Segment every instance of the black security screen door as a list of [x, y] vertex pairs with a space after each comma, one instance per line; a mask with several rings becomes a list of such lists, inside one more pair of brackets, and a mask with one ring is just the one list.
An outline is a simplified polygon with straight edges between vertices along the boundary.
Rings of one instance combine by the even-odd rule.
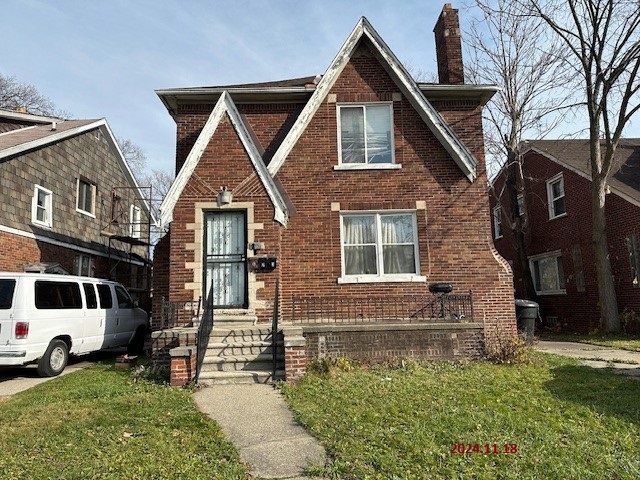
[[204, 298], [214, 307], [223, 307], [246, 308], [247, 304], [246, 228], [246, 212], [230, 211], [232, 212], [216, 212], [208, 213], [205, 218], [205, 247], [204, 254], [206, 258], [205, 285]]

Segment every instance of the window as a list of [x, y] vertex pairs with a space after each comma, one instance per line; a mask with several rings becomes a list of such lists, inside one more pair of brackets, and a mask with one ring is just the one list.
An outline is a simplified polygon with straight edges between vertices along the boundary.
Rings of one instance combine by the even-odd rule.
[[502, 238], [503, 234], [501, 225], [502, 217], [501, 206], [496, 206], [493, 210], [494, 232], [494, 238], [497, 239]]
[[36, 184], [34, 188], [34, 193], [32, 201], [32, 222], [35, 224], [47, 227], [52, 227], [52, 192]]
[[638, 237], [635, 233], [628, 236], [626, 240], [629, 253], [631, 272], [632, 284], [636, 287], [640, 287], [640, 243]]
[[5, 279], [0, 279], [0, 310], [9, 310], [12, 306], [12, 301], [15, 288], [16, 282], [15, 280]]
[[343, 280], [349, 277], [363, 276], [368, 278], [377, 277], [383, 281], [392, 277], [397, 277], [417, 276], [419, 269], [416, 218], [414, 213], [368, 213], [366, 214], [345, 214], [341, 217], [342, 227], [342, 242]]
[[562, 174], [560, 174], [547, 181], [547, 190], [549, 214], [549, 219], [553, 219], [562, 216], [566, 215], [565, 193], [564, 186], [564, 182]]
[[95, 202], [96, 186], [88, 181], [83, 179], [78, 179], [77, 194], [77, 211], [91, 216], [95, 216]]
[[575, 244], [577, 245], [573, 245], [571, 253], [572, 253], [572, 257], [574, 272], [574, 276], [576, 288], [577, 292], [585, 292], [585, 282], [581, 249], [580, 244]]
[[534, 256], [529, 259], [534, 284], [536, 291], [539, 295], [551, 294], [566, 294], [565, 286], [564, 274], [561, 251], [553, 252]]
[[87, 309], [97, 309], [97, 300], [94, 285], [89, 283], [83, 283], [83, 287], [85, 295]]
[[392, 104], [383, 104], [351, 105], [338, 105], [339, 127], [339, 142], [340, 148], [339, 163], [352, 165], [389, 164], [394, 163], [392, 115]]
[[92, 276], [93, 265], [92, 259], [90, 255], [82, 254], [76, 255], [75, 264], [75, 270], [76, 275], [81, 276]]
[[140, 207], [131, 204], [130, 211], [130, 236], [134, 238], [140, 238], [141, 234], [141, 211]]
[[118, 303], [118, 308], [124, 309], [127, 308], [133, 308], [133, 302], [129, 295], [123, 287], [116, 285], [115, 287], [116, 295]]
[[525, 211], [524, 204], [524, 196], [523, 194], [519, 194], [518, 196], [517, 194], [517, 212], [518, 216], [523, 216]]
[[79, 284], [74, 282], [39, 281], [35, 281], [35, 305], [37, 309], [82, 309], [82, 302]]
[[113, 301], [110, 286], [106, 284], [98, 284], [97, 286], [99, 301], [100, 299], [100, 309], [111, 309], [113, 306]]

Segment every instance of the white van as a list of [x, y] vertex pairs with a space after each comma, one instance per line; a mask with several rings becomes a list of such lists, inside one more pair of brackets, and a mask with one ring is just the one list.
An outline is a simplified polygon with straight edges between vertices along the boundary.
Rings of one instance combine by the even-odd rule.
[[67, 275], [53, 275], [33, 273], [16, 273], [0, 272], [0, 366], [21, 365], [37, 362], [40, 376], [55, 376], [61, 373], [67, 365], [69, 354], [80, 355], [111, 347], [128, 346], [132, 350], [141, 351], [148, 326], [148, 315], [134, 303], [124, 287], [115, 282], [93, 278]]

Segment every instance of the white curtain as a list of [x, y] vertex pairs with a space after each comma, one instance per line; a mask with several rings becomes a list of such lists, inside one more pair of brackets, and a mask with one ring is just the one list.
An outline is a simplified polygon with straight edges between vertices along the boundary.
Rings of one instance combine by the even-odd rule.
[[382, 215], [381, 220], [383, 253], [384, 273], [390, 274], [405, 273], [415, 273], [415, 256], [414, 243], [413, 220], [412, 215]]
[[365, 163], [364, 123], [364, 115], [362, 107], [341, 107], [340, 112], [341, 141], [342, 163]]
[[345, 216], [343, 219], [344, 232], [345, 274], [349, 275], [368, 274], [377, 274], [376, 238], [375, 215], [364, 215], [362, 216]]

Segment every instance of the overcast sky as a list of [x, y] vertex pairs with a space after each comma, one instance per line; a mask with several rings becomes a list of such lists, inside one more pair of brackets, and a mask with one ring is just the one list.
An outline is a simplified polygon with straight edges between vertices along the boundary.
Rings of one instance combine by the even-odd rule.
[[[34, 84], [60, 108], [79, 118], [106, 118], [117, 136], [131, 139], [142, 147], [155, 167], [173, 170], [175, 145], [175, 124], [154, 92], [157, 88], [196, 86], [265, 81], [322, 73], [362, 14], [366, 16], [400, 59], [415, 70], [436, 72], [433, 27], [444, 2], [418, 1], [330, 1], [264, 1], [72, 0], [45, 1], [29, 0], [2, 0], [2, 41], [0, 45], [0, 72]], [[462, 22], [468, 13], [461, 9]]]

